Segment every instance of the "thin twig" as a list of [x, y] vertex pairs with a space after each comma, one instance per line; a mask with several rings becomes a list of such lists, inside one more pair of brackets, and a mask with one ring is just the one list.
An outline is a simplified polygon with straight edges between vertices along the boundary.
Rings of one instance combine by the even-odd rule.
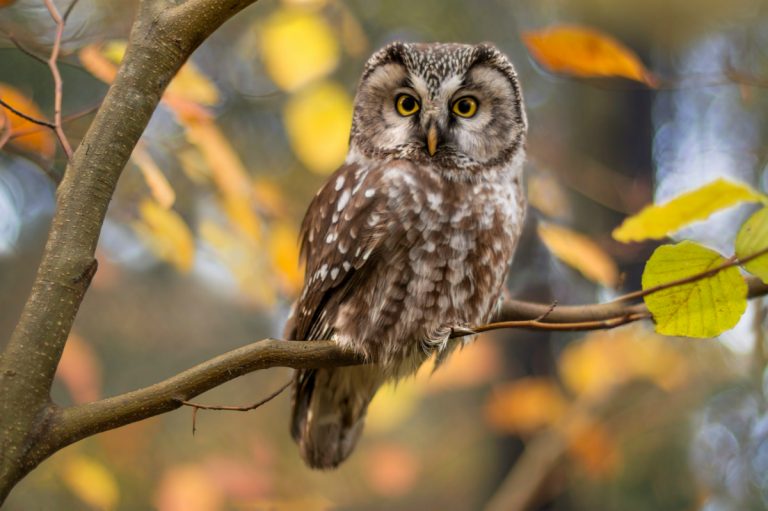
[[11, 34], [7, 34], [6, 36], [14, 45], [18, 50], [32, 58], [42, 64], [47, 66], [47, 60], [27, 48]]
[[267, 403], [275, 398], [288, 388], [293, 383], [293, 377], [290, 380], [268, 396], [253, 404], [245, 406], [204, 405], [180, 399], [177, 401], [182, 404], [193, 408], [192, 417], [192, 434], [194, 435], [196, 431], [196, 422], [198, 410], [235, 411], [244, 412], [253, 410]]
[[0, 98], [0, 106], [2, 106], [15, 115], [32, 123], [37, 125], [44, 126], [50, 129], [55, 129], [55, 125], [47, 121], [41, 120], [28, 115], [18, 110]]
[[500, 329], [513, 328], [527, 328], [536, 330], [571, 331], [609, 329], [614, 328], [632, 322], [644, 319], [649, 319], [652, 315], [648, 312], [641, 312], [639, 313], [627, 314], [602, 320], [586, 321], [582, 321], [567, 323], [557, 323], [545, 322], [537, 319], [514, 321], [505, 321], [490, 323], [472, 328], [473, 333], [477, 333]]
[[[57, 62], [59, 56], [66, 18], [62, 18], [52, 0], [43, 0], [50, 14], [57, 26], [54, 42], [48, 61], [48, 65], [50, 69], [54, 82], [54, 130], [68, 160], [72, 158], [72, 149], [62, 127], [62, 95], [63, 85]], [[68, 15], [77, 0], [74, 0], [67, 10]]]

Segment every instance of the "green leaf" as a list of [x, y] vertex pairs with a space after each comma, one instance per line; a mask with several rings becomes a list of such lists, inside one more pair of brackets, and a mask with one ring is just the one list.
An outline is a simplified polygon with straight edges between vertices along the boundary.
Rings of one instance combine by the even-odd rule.
[[[711, 276], [658, 291], [644, 297], [645, 302], [656, 323], [656, 330], [661, 334], [702, 338], [713, 337], [735, 326], [746, 309], [747, 301], [747, 286], [737, 267], [729, 267]], [[642, 279], [642, 289], [646, 290], [664, 284], [705, 272], [725, 263], [725, 259], [716, 252], [690, 241], [684, 241], [675, 245], [664, 245], [657, 248], [646, 264]]]
[[[751, 216], [742, 226], [737, 236], [735, 246], [736, 254], [739, 259], [744, 259], [765, 249], [768, 247], [768, 208], [763, 208]], [[763, 255], [744, 264], [745, 269], [765, 282], [768, 282], [768, 255]]]
[[697, 189], [684, 193], [661, 205], [652, 205], [645, 208], [635, 215], [625, 219], [621, 226], [615, 229], [612, 234], [615, 239], [621, 242], [642, 241], [648, 239], [661, 239], [693, 222], [705, 219], [718, 210], [730, 207], [742, 202], [759, 202], [768, 203], [768, 197], [756, 191], [747, 185], [733, 182], [722, 179], [718, 179]]

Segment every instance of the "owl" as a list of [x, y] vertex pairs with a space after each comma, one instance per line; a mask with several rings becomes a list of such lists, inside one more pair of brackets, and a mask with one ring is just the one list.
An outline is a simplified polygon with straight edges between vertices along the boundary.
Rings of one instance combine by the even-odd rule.
[[452, 338], [454, 329], [486, 323], [495, 311], [524, 220], [525, 200], [521, 180], [527, 124], [519, 83], [512, 63], [491, 44], [413, 44], [394, 42], [375, 53], [366, 64], [356, 92], [348, 157], [313, 198], [301, 226], [301, 253], [306, 269], [305, 284], [286, 328], [286, 338], [300, 340], [332, 339], [341, 347], [361, 354], [369, 363], [358, 366], [297, 371], [293, 387], [291, 432], [306, 463], [312, 468], [333, 469], [350, 455], [361, 434], [368, 405], [381, 384], [413, 374], [433, 353], [439, 361], [468, 338]]

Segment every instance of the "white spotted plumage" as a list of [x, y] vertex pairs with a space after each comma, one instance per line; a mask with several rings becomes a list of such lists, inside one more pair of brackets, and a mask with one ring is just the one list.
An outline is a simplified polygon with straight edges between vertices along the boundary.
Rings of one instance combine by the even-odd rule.
[[[298, 371], [294, 389], [292, 432], [308, 465], [318, 468], [333, 468], [350, 454], [360, 435], [368, 403], [383, 382], [413, 373], [433, 351], [443, 358], [460, 342], [450, 340], [452, 328], [488, 322], [494, 312], [523, 223], [525, 208], [521, 179], [526, 122], [519, 87], [513, 67], [501, 53], [490, 45], [426, 44], [393, 43], [373, 55], [366, 66], [356, 95], [349, 154], [344, 164], [313, 199], [302, 226], [302, 253], [308, 277], [285, 335], [299, 340], [334, 339], [339, 345], [365, 355], [371, 363], [356, 367]], [[473, 118], [461, 118], [451, 111], [452, 101], [469, 94], [480, 104]], [[394, 99], [404, 91], [416, 98], [421, 111], [411, 117], [397, 113]], [[428, 151], [426, 134], [430, 129], [439, 134], [435, 152]]]

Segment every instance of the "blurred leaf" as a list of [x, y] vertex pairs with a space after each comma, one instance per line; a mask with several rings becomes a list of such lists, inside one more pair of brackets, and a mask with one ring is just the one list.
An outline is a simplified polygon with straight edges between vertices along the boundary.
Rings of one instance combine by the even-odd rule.
[[273, 183], [262, 177], [256, 176], [253, 181], [252, 192], [253, 198], [258, 208], [268, 214], [275, 216], [285, 216], [287, 210], [285, 200], [280, 187]]
[[392, 442], [378, 443], [365, 451], [365, 475], [369, 485], [377, 494], [389, 497], [396, 497], [405, 495], [411, 491], [419, 480], [421, 469], [420, 461], [412, 451], [403, 445]]
[[347, 53], [352, 56], [357, 57], [361, 57], [368, 51], [369, 43], [364, 30], [357, 18], [354, 15], [343, 3], [339, 2], [336, 4], [341, 10], [341, 27], [340, 34], [342, 43]]
[[268, 246], [272, 266], [278, 274], [281, 287], [286, 295], [294, 295], [300, 290], [303, 284], [303, 271], [299, 264], [298, 231], [292, 223], [285, 221], [275, 222], [271, 227]]
[[288, 499], [274, 499], [254, 501], [247, 509], [252, 509], [256, 511], [329, 511], [340, 509], [326, 498], [322, 496], [317, 496], [313, 497], [300, 497]]
[[[190, 102], [201, 105], [209, 106], [217, 104], [219, 100], [219, 91], [207, 76], [202, 73], [192, 61], [187, 61], [179, 70], [166, 89], [164, 99], [173, 98], [177, 100]], [[81, 63], [92, 75], [106, 83], [112, 83], [116, 77], [118, 66], [121, 62], [127, 48], [127, 42], [123, 40], [113, 40], [103, 44], [92, 44], [81, 49], [78, 55]]]
[[538, 234], [551, 252], [564, 262], [580, 271], [586, 278], [608, 287], [615, 287], [618, 282], [618, 269], [613, 260], [593, 241], [585, 236], [558, 225], [547, 223], [540, 223], [538, 227]]
[[661, 205], [651, 205], [646, 207], [638, 213], [625, 219], [621, 226], [613, 230], [613, 237], [620, 242], [641, 241], [648, 239], [660, 239], [680, 229], [693, 222], [705, 219], [718, 210], [730, 207], [742, 202], [768, 202], [768, 198], [745, 184], [732, 182], [721, 178], [713, 181], [697, 189], [684, 193]]
[[556, 25], [541, 30], [524, 32], [521, 37], [534, 58], [543, 66], [553, 72], [567, 74], [580, 77], [623, 77], [641, 82], [651, 87], [655, 87], [656, 79], [644, 66], [635, 53], [610, 35], [589, 27], [570, 25]]
[[537, 169], [537, 172], [531, 174], [527, 182], [527, 195], [530, 205], [537, 209], [545, 215], [551, 218], [563, 219], [571, 217], [571, 209], [570, 202], [567, 195], [557, 180], [551, 174]]
[[144, 199], [139, 206], [141, 221], [134, 222], [133, 226], [135, 231], [157, 257], [172, 264], [180, 271], [186, 272], [190, 270], [194, 262], [195, 251], [194, 238], [187, 225], [181, 217], [173, 209], [166, 209], [152, 199]]
[[271, 270], [263, 260], [262, 247], [248, 238], [237, 235], [209, 220], [203, 220], [200, 227], [200, 237], [213, 248], [217, 256], [232, 274], [236, 280], [242, 293], [251, 300], [256, 307], [270, 307], [276, 302], [276, 285], [270, 285], [273, 278]]
[[[35, 124], [23, 118], [0, 106], [4, 115], [0, 115], [0, 139], [5, 131], [9, 130], [12, 137], [8, 143], [13, 147], [21, 151], [41, 156], [47, 160], [53, 159], [56, 148], [56, 139], [54, 133], [49, 128]], [[42, 120], [47, 120], [34, 102], [16, 89], [0, 82], [0, 99], [17, 110], [31, 117]]]
[[216, 511], [224, 509], [224, 497], [219, 489], [210, 478], [205, 470], [200, 465], [187, 464], [174, 466], [166, 470], [160, 480], [155, 499], [155, 505], [159, 511]]
[[[742, 225], [736, 238], [735, 247], [737, 257], [742, 259], [768, 248], [768, 208], [763, 208], [755, 213]], [[743, 265], [745, 269], [765, 282], [768, 282], [768, 255], [763, 255]]]
[[141, 171], [146, 183], [150, 190], [153, 197], [159, 205], [166, 209], [171, 208], [175, 201], [176, 196], [174, 190], [166, 178], [149, 153], [140, 142], [135, 148], [131, 156], [131, 160], [138, 166]]
[[564, 385], [580, 398], [595, 401], [614, 390], [619, 386], [638, 379], [645, 379], [649, 380], [664, 390], [671, 391], [683, 384], [689, 373], [688, 363], [685, 356], [672, 345], [669, 340], [650, 331], [641, 325], [632, 325], [614, 330], [592, 332], [578, 341], [569, 344], [563, 351], [558, 361], [559, 374]]
[[460, 352], [450, 356], [435, 372], [432, 364], [424, 363], [420, 368], [417, 378], [425, 380], [427, 392], [437, 392], [479, 386], [495, 380], [502, 371], [502, 362], [503, 358], [500, 349], [501, 344], [488, 339], [481, 339], [463, 347]]
[[335, 82], [323, 82], [303, 90], [289, 98], [284, 111], [284, 120], [289, 139], [294, 151], [300, 160], [309, 170], [321, 174], [327, 174], [335, 170], [344, 161], [347, 151], [350, 126], [352, 115], [352, 101], [344, 89]]
[[101, 365], [98, 358], [88, 343], [75, 333], [71, 333], [64, 348], [61, 359], [57, 368], [56, 377], [63, 382], [75, 403], [87, 403], [99, 399], [101, 392]]
[[199, 68], [191, 61], [187, 61], [180, 69], [167, 88], [166, 94], [187, 100], [201, 105], [210, 106], [216, 105], [219, 101], [219, 92], [217, 88], [209, 78], [199, 70]]
[[308, 10], [293, 8], [282, 8], [277, 10], [266, 19], [262, 28], [260, 42], [263, 61], [268, 75], [281, 89], [293, 91], [314, 80], [325, 76], [337, 66], [339, 58], [339, 48], [332, 29], [320, 15]]
[[94, 509], [103, 510], [110, 510], [115, 508], [119, 499], [119, 487], [114, 477], [106, 467], [94, 459], [79, 455], [65, 461], [63, 469], [62, 478], [66, 486], [81, 500]]
[[86, 70], [98, 79], [106, 83], [111, 84], [114, 80], [117, 74], [117, 63], [106, 56], [102, 46], [97, 44], [92, 44], [81, 49], [78, 54], [80, 62]]
[[0, 8], [2, 7], [6, 7], [11, 5], [17, 0], [0, 0]]
[[622, 465], [622, 453], [613, 434], [605, 426], [593, 421], [586, 421], [582, 427], [578, 427], [569, 433], [568, 452], [572, 458], [578, 461], [586, 474], [596, 479], [606, 478], [615, 475], [620, 469]]
[[413, 378], [402, 380], [396, 384], [390, 383], [382, 387], [375, 395], [369, 407], [366, 418], [366, 429], [370, 434], [385, 433], [394, 429], [407, 419], [412, 416], [424, 394], [424, 385]]
[[[730, 267], [710, 277], [655, 292], [644, 297], [645, 302], [653, 316], [657, 331], [662, 334], [702, 338], [713, 337], [735, 326], [746, 309], [747, 286], [737, 267]], [[690, 241], [684, 241], [675, 245], [662, 245], [656, 249], [646, 264], [642, 279], [643, 290], [707, 271], [724, 263], [725, 259], [716, 252]]]
[[548, 378], [528, 377], [505, 384], [493, 390], [485, 406], [485, 416], [489, 424], [494, 428], [505, 432], [523, 434], [530, 434], [541, 428], [554, 425], [559, 421], [565, 412], [567, 406], [567, 402], [556, 384]]

